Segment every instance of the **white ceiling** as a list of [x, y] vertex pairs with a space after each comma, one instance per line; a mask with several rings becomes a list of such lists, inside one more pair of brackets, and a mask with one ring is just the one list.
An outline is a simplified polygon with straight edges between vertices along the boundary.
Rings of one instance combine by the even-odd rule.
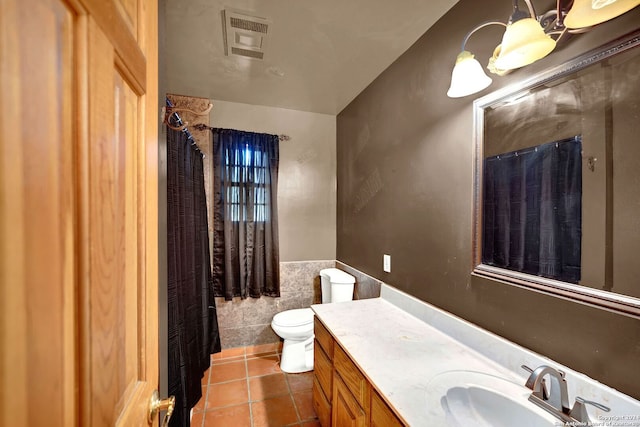
[[[331, 114], [336, 115], [458, 1], [456, 0], [328, 0], [311, 2], [307, 0], [166, 0], [166, 74], [169, 93], [206, 97], [219, 100]], [[240, 10], [271, 20], [269, 38], [264, 60], [224, 56], [222, 9], [226, 7]]]

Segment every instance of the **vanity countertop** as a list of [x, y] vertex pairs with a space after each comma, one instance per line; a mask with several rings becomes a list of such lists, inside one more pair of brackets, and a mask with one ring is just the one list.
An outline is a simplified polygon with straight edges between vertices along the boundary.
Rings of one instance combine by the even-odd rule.
[[[517, 391], [511, 390], [509, 396], [517, 396], [528, 405], [529, 390], [523, 386], [529, 374], [520, 367], [524, 365], [534, 368], [547, 365], [564, 372], [570, 405], [579, 397], [608, 406], [610, 413], [588, 404], [589, 418], [603, 426], [626, 425], [640, 426], [640, 401], [622, 393], [566, 366], [505, 339], [383, 283], [380, 298], [316, 305], [312, 305], [312, 309], [378, 392], [408, 425], [436, 427], [448, 425], [441, 400], [448, 386], [479, 381], [477, 372], [484, 378], [497, 378], [517, 387]], [[612, 420], [624, 420], [625, 424], [612, 424]], [[557, 422], [552, 416], [549, 426]]]
[[429, 401], [433, 401], [433, 396], [429, 396], [429, 382], [439, 374], [448, 371], [478, 371], [494, 375], [524, 384], [523, 380], [498, 364], [382, 298], [377, 298], [329, 304], [312, 305], [312, 309], [377, 390], [410, 426], [441, 426], [442, 420], [433, 419], [426, 408]]

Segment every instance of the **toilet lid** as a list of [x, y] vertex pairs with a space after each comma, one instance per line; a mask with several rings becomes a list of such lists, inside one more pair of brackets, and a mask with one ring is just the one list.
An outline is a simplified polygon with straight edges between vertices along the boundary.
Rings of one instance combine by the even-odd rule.
[[281, 326], [298, 326], [307, 324], [313, 322], [314, 315], [312, 309], [308, 308], [304, 308], [302, 309], [294, 309], [281, 312], [275, 315], [273, 319], [273, 322]]

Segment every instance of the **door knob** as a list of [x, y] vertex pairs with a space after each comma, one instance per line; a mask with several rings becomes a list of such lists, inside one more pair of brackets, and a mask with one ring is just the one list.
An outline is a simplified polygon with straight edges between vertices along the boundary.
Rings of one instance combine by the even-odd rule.
[[157, 390], [154, 390], [153, 394], [150, 400], [149, 406], [148, 421], [150, 425], [156, 416], [160, 411], [166, 411], [164, 418], [161, 424], [162, 427], [168, 426], [169, 421], [174, 410], [175, 404], [175, 397], [171, 396], [166, 399], [159, 400], [159, 395]]

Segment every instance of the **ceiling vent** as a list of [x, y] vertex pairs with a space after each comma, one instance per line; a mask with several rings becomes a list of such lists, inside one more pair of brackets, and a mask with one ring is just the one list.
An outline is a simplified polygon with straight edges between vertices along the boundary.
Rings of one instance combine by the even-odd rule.
[[225, 55], [230, 56], [237, 56], [254, 59], [263, 60], [271, 22], [264, 18], [252, 16], [245, 12], [232, 9], [226, 9], [222, 11], [222, 15], [224, 22], [224, 39]]

